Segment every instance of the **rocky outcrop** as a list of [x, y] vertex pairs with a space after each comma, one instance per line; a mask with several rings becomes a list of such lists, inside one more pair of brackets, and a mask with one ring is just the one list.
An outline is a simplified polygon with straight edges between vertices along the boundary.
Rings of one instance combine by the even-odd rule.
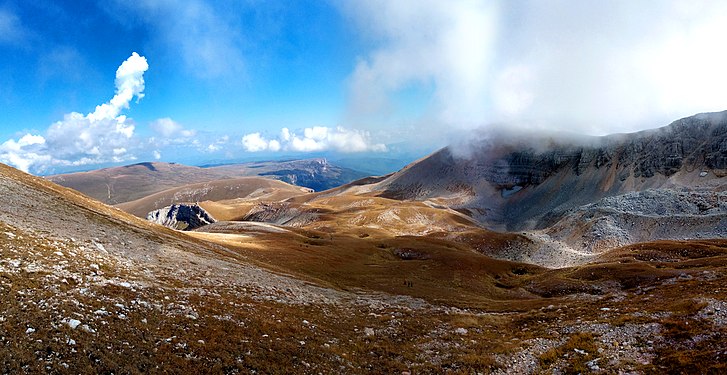
[[727, 112], [696, 115], [678, 120], [665, 127], [636, 133], [576, 139], [565, 139], [554, 136], [515, 135], [511, 133], [491, 134], [469, 144], [467, 151], [449, 146], [411, 165], [371, 188], [382, 196], [397, 199], [432, 200], [468, 214], [489, 228], [507, 230], [542, 229], [543, 217], [594, 202], [604, 198], [641, 190], [665, 187], [697, 187], [715, 189], [721, 184], [718, 180], [727, 175]]
[[652, 189], [604, 198], [594, 203], [551, 215], [559, 219], [541, 226], [551, 238], [562, 241], [570, 246], [590, 253], [594, 253], [634, 243], [650, 241], [655, 239], [670, 240], [721, 238], [727, 237], [727, 192], [662, 189]]
[[198, 205], [176, 204], [153, 211], [147, 215], [147, 220], [151, 221], [170, 228], [180, 230], [193, 230], [206, 225], [217, 222], [216, 220]]

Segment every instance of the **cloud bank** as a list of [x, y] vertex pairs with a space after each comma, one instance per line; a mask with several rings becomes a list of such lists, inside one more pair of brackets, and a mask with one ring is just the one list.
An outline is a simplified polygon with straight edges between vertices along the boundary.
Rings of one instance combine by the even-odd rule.
[[51, 125], [47, 130], [45, 135], [33, 134], [25, 134], [17, 140], [9, 140], [0, 145], [0, 162], [7, 163], [25, 171], [43, 172], [55, 166], [77, 166], [110, 162], [121, 162], [136, 159], [130, 151], [138, 145], [134, 137], [135, 123], [120, 112], [129, 108], [130, 102], [135, 98], [139, 101], [144, 95], [144, 80], [143, 75], [149, 67], [146, 59], [135, 52], [117, 68], [115, 82], [116, 92], [112, 99], [96, 107], [94, 111], [85, 115], [77, 112], [66, 114], [63, 119]]
[[348, 153], [365, 152], [369, 151], [376, 152], [384, 152], [388, 149], [384, 144], [372, 142], [368, 132], [340, 127], [333, 128], [318, 126], [306, 128], [295, 133], [286, 128], [282, 129], [277, 138], [267, 139], [259, 133], [251, 133], [242, 137], [242, 144], [245, 151], [252, 152], [268, 151], [273, 152], [281, 151], [308, 152], [333, 151]]
[[600, 134], [659, 126], [677, 118], [699, 112], [727, 109], [727, 72], [727, 51], [721, 47], [723, 36], [727, 34], [727, 2], [706, 0], [640, 1], [621, 0], [607, 1], [526, 0], [506, 1], [369, 0], [339, 4], [344, 13], [353, 19], [374, 48], [361, 57], [350, 77], [350, 113], [355, 118], [407, 110], [397, 107], [397, 98], [412, 89], [431, 88], [431, 107], [422, 120], [439, 128], [471, 128], [494, 123], [523, 124], [551, 129]]

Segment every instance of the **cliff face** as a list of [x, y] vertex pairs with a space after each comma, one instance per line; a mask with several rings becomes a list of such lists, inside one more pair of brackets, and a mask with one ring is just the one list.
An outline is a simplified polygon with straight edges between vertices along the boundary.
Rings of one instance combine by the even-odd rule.
[[147, 219], [148, 220], [173, 229], [186, 230], [191, 230], [216, 222], [216, 220], [198, 205], [176, 204], [153, 211], [148, 214]]
[[512, 183], [519, 185], [536, 185], [562, 170], [568, 168], [578, 176], [590, 169], [601, 170], [616, 169], [620, 180], [624, 180], [630, 176], [648, 178], [658, 175], [669, 177], [685, 168], [698, 168], [702, 167], [706, 170], [727, 170], [727, 113], [716, 113], [699, 115], [678, 120], [666, 127], [632, 134], [621, 134], [604, 137], [587, 146], [567, 145], [555, 145], [551, 150], [538, 152], [531, 148], [512, 152], [495, 161], [495, 165], [490, 167], [492, 173], [485, 174], [494, 177], [488, 181], [501, 184]]
[[449, 148], [442, 149], [429, 157], [411, 165], [374, 187], [382, 196], [401, 199], [434, 200], [469, 214], [490, 228], [515, 230], [539, 228], [549, 225], [554, 213], [594, 202], [602, 198], [642, 190], [666, 187], [680, 187], [692, 189], [723, 189], [725, 184], [722, 178], [727, 175], [727, 112], [698, 115], [678, 120], [666, 127], [629, 134], [620, 134], [577, 141], [566, 141], [551, 137], [521, 139], [495, 136], [484, 140], [481, 144], [470, 144], [471, 151], [464, 157], [459, 157]]

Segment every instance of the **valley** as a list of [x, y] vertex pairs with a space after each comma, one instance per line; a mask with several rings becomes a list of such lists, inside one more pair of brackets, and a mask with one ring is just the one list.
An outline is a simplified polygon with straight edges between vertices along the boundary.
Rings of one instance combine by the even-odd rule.
[[[0, 165], [0, 193], [4, 197], [0, 221], [1, 340], [0, 361], [9, 372], [98, 373], [192, 372], [237, 373], [606, 373], [723, 373], [727, 325], [727, 216], [722, 145], [727, 124], [718, 113], [680, 120], [662, 130], [607, 138], [589, 146], [557, 145], [531, 150], [520, 141], [480, 147], [465, 159], [445, 148], [389, 176], [367, 177], [320, 192], [268, 178], [209, 175], [201, 182], [176, 172], [196, 167], [156, 164], [121, 167], [144, 171], [144, 177], [114, 177], [130, 189], [136, 179], [159, 181], [114, 207], [49, 181]], [[214, 219], [191, 231], [174, 230], [145, 220], [148, 213], [172, 205], [190, 205]], [[679, 131], [696, 133], [661, 154], [655, 150], [642, 160], [624, 151], [633, 145], [662, 145], [661, 134]], [[65, 184], [83, 177], [86, 192], [102, 191], [110, 172], [96, 180], [84, 174], [50, 178]]]

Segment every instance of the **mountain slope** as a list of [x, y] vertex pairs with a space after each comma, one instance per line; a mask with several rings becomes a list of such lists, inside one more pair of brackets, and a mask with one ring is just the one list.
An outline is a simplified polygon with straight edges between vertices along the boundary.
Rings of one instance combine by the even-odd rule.
[[343, 168], [330, 163], [325, 159], [308, 159], [302, 160], [256, 162], [206, 167], [196, 167], [177, 164], [156, 162], [150, 163], [142, 163], [121, 167], [107, 168], [95, 171], [49, 176], [48, 179], [61, 185], [72, 188], [107, 204], [116, 204], [133, 201], [164, 190], [185, 185], [227, 179], [255, 176], [263, 176], [319, 191], [335, 187], [366, 176], [365, 173]]
[[[318, 209], [323, 220], [309, 228], [238, 222], [209, 225], [215, 231], [194, 233], [200, 240], [144, 221], [78, 193], [0, 165], [0, 330], [0, 363], [8, 373], [373, 373], [440, 373], [446, 371], [472, 373], [600, 372], [664, 372], [707, 373], [724, 371], [723, 339], [727, 332], [727, 300], [724, 293], [727, 244], [716, 241], [651, 243], [607, 252], [590, 264], [554, 270], [490, 258], [472, 249], [500, 248], [520, 236], [469, 232], [472, 221], [456, 212], [417, 202], [396, 202], [380, 197], [336, 197], [327, 193], [296, 197], [287, 203]], [[451, 232], [431, 233], [432, 224], [449, 226]], [[401, 222], [407, 223], [414, 236], [397, 233]]]
[[[282, 200], [295, 196], [309, 193], [311, 189], [290, 185], [281, 181], [258, 177], [245, 177], [232, 179], [218, 180], [194, 184], [189, 184], [169, 189], [132, 201], [116, 205], [117, 207], [138, 217], [145, 218], [149, 212], [178, 203], [197, 203], [205, 201], [241, 200], [251, 199]], [[216, 217], [215, 213], [211, 214]]]
[[389, 176], [361, 180], [315, 195], [316, 199], [340, 196], [382, 197], [396, 200], [419, 201], [429, 206], [456, 210], [474, 219], [486, 228], [501, 231], [520, 232], [541, 249], [534, 252], [532, 245], [497, 255], [508, 259], [558, 267], [586, 262], [596, 254], [606, 250], [639, 242], [661, 239], [677, 240], [727, 237], [727, 125], [727, 112], [698, 115], [678, 120], [665, 127], [631, 134], [620, 134], [602, 137], [562, 137], [504, 132], [489, 133], [465, 146], [444, 148]]
[[497, 134], [483, 140], [481, 144], [472, 144], [466, 156], [457, 156], [453, 149], [447, 148], [413, 164], [370, 188], [384, 196], [420, 200], [435, 199], [451, 207], [464, 210], [487, 226], [513, 230], [543, 227], [541, 220], [548, 213], [594, 202], [602, 198], [651, 188], [676, 187], [718, 189], [725, 184], [723, 178], [727, 173], [727, 117], [725, 113], [700, 114], [679, 120], [666, 127], [632, 134], [622, 134], [576, 141], [561, 141], [552, 137], [521, 139], [505, 134]]

